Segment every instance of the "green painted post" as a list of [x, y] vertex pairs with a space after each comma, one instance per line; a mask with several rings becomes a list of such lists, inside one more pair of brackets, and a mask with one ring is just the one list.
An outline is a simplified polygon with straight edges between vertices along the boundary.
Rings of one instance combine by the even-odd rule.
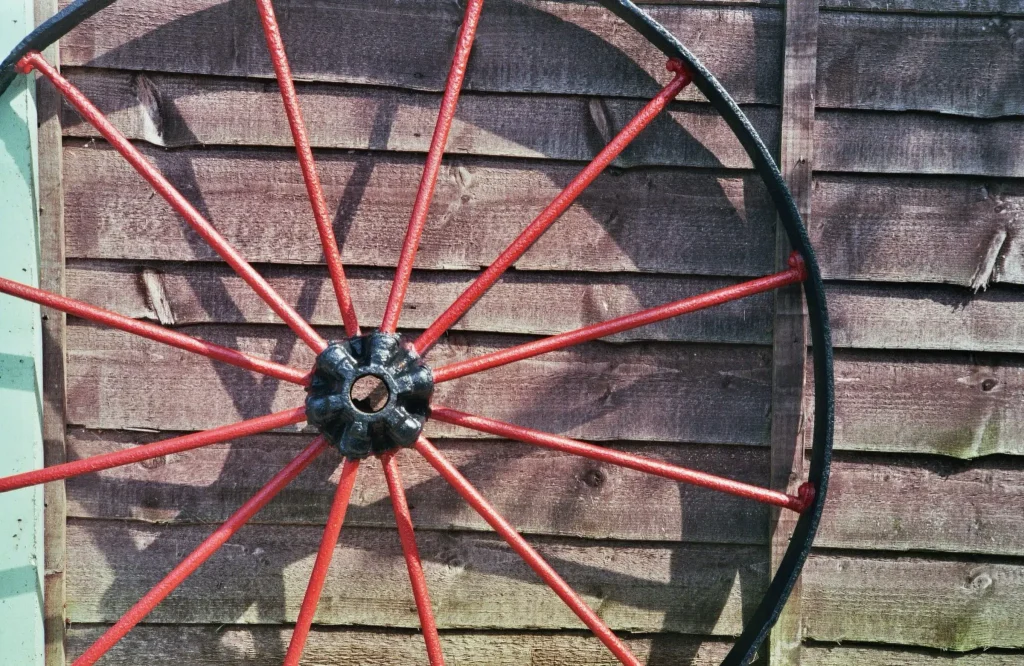
[[[43, 611], [43, 488], [35, 487], [0, 495], [0, 663], [30, 666], [43, 663], [44, 647]], [[37, 217], [36, 124], [34, 84], [29, 77], [21, 76], [0, 99], [0, 276], [35, 285], [38, 281], [39, 253]], [[43, 465], [40, 308], [8, 296], [0, 296], [0, 476], [38, 468]], [[0, 5], [0, 55], [6, 55], [34, 26], [33, 0], [1, 0]]]

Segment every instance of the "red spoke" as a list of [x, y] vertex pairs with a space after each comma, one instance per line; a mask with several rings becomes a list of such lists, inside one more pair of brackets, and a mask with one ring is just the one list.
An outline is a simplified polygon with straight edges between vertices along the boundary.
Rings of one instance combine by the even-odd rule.
[[797, 496], [791, 496], [784, 493], [663, 462], [495, 420], [441, 407], [433, 407], [430, 417], [446, 423], [592, 459], [628, 468], [673, 480], [719, 491], [791, 510], [800, 513], [807, 509], [813, 500], [814, 488], [809, 484], [802, 485]]
[[410, 511], [394, 453], [389, 453], [382, 456], [382, 461], [406, 563], [431, 666], [443, 666], [445, 662], [417, 545]]
[[361, 334], [359, 328], [330, 215], [312, 152], [285, 49], [271, 0], [257, 0], [257, 4], [293, 138], [328, 268], [336, 295], [347, 335], [351, 337]]
[[469, 0], [466, 9], [446, 87], [423, 173], [400, 256], [397, 269], [380, 330], [391, 333], [396, 330], [415, 259], [440, 170], [442, 157], [449, 136], [483, 4], [483, 0]]
[[604, 622], [517, 531], [511, 526], [461, 474], [426, 438], [420, 437], [416, 444], [416, 448], [440, 474], [460, 494], [554, 591], [622, 663], [634, 666], [641, 666], [636, 658]]
[[323, 437], [318, 437], [301, 453], [279, 472], [219, 528], [180, 563], [128, 611], [74, 662], [72, 666], [89, 666], [98, 660], [222, 546], [249, 520], [322, 453], [328, 448]]
[[126, 450], [99, 455], [84, 459], [6, 477], [0, 479], [0, 493], [34, 485], [60, 480], [83, 474], [95, 472], [236, 439], [303, 422], [305, 418], [305, 407], [300, 407], [213, 429], [135, 447]]
[[414, 343], [416, 350], [423, 355], [451, 326], [455, 324], [492, 285], [572, 204], [597, 177], [654, 119], [665, 107], [692, 80], [681, 63], [670, 60], [669, 69], [677, 73], [672, 81], [629, 122], [598, 155], [530, 224], [499, 256]]
[[807, 274], [801, 258], [795, 252], [790, 258], [791, 268], [785, 271], [684, 299], [567, 332], [451, 364], [433, 370], [434, 382], [439, 383], [480, 372], [545, 353], [579, 344], [710, 307], [803, 281]]
[[51, 82], [84, 119], [88, 121], [185, 220], [250, 286], [285, 322], [288, 326], [316, 352], [322, 351], [326, 346], [326, 342], [265, 280], [188, 201], [110, 122], [83, 94], [67, 80], [37, 52], [30, 52], [18, 62], [17, 68], [20, 73], [27, 74], [36, 69]]
[[58, 310], [82, 318], [216, 360], [282, 380], [301, 385], [308, 384], [307, 373], [271, 361], [250, 356], [241, 352], [182, 334], [151, 323], [133, 319], [95, 306], [0, 277], [0, 292]]
[[318, 606], [334, 552], [344, 521], [359, 467], [360, 461], [346, 459], [343, 465], [341, 475], [315, 562], [285, 658], [284, 666], [298, 666]]

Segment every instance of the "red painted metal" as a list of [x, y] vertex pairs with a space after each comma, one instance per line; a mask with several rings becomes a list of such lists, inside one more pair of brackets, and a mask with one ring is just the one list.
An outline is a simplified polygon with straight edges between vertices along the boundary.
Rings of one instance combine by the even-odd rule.
[[188, 201], [110, 122], [81, 92], [69, 82], [37, 52], [31, 52], [19, 61], [17, 68], [20, 73], [28, 73], [34, 68], [49, 80], [84, 119], [97, 129], [100, 133], [185, 220], [253, 289], [285, 322], [302, 340], [318, 353], [326, 347], [326, 341], [286, 302], [281, 298], [258, 272], [244, 259]]
[[298, 666], [322, 592], [333, 556], [342, 528], [359, 467], [360, 461], [346, 459], [343, 465], [340, 479], [329, 514], [316, 559], [284, 661], [284, 666]]
[[790, 259], [791, 268], [785, 271], [680, 300], [578, 329], [440, 367], [433, 370], [435, 384], [466, 376], [545, 353], [604, 337], [660, 321], [803, 281], [805, 277], [805, 270], [799, 256], [794, 254]]
[[680, 62], [671, 61], [668, 69], [677, 73], [671, 82], [634, 117], [626, 126], [598, 155], [526, 228], [472, 284], [467, 288], [445, 312], [420, 335], [414, 343], [416, 351], [423, 354], [453, 325], [466, 313], [469, 309], [501, 276], [573, 203], [578, 197], [597, 177], [654, 119], [679, 93], [692, 79]]
[[184, 559], [161, 581], [144, 596], [78, 658], [73, 662], [73, 666], [89, 666], [97, 661], [222, 546], [247, 522], [322, 453], [329, 447], [323, 437], [318, 437], [310, 445], [279, 472], [219, 528]]
[[632, 469], [677, 481], [711, 489], [799, 512], [805, 511], [814, 497], [806, 495], [811, 488], [800, 488], [800, 496], [790, 496], [784, 493], [663, 462], [503, 422], [441, 407], [432, 407], [431, 418], [458, 426], [588, 458]]
[[344, 271], [341, 257], [319, 175], [316, 167], [301, 110], [284, 44], [271, 0], [257, 0], [257, 7], [260, 14], [268, 47], [282, 96], [287, 116], [327, 264], [338, 302], [346, 333], [350, 337], [361, 334]]
[[443, 666], [445, 662], [421, 561], [415, 537], [411, 514], [398, 468], [395, 453], [391, 452], [381, 457], [405, 559], [429, 659], [431, 666]]
[[123, 450], [6, 477], [0, 479], [0, 493], [17, 489], [117, 467], [252, 435], [305, 421], [305, 407], [300, 407], [209, 430]]
[[420, 437], [415, 447], [439, 473], [491, 526], [553, 590], [623, 664], [640, 666], [640, 662], [602, 620], [557, 573], [542, 557], [486, 500], [473, 485], [468, 482], [448, 459], [444, 456], [425, 437]]
[[0, 292], [65, 312], [69, 314], [197, 354], [282, 380], [301, 385], [308, 384], [308, 373], [270, 361], [249, 356], [241, 352], [182, 334], [150, 323], [137, 320], [79, 301], [6, 279], [0, 277]]
[[469, 0], [466, 9], [438, 118], [428, 152], [427, 158], [398, 263], [396, 274], [391, 290], [380, 330], [389, 333], [395, 333], [408, 286], [416, 254], [426, 221], [441, 165], [442, 156], [447, 142], [457, 105], [484, 0]]

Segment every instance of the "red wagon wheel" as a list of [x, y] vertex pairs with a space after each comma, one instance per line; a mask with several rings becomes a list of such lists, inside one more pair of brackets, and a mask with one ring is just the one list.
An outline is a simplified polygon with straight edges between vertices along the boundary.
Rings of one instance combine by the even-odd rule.
[[[703, 65], [669, 33], [628, 0], [598, 0], [661, 50], [674, 77], [417, 339], [404, 342], [396, 331], [470, 56], [484, 0], [468, 0], [438, 118], [382, 322], [377, 330], [364, 334], [357, 319], [271, 0], [256, 0], [347, 338], [329, 343], [310, 326], [78, 89], [38, 53], [114, 0], [77, 0], [34, 31], [0, 65], [0, 93], [18, 73], [39, 72], [152, 186], [318, 356], [311, 372], [292, 368], [2, 278], [0, 292], [307, 388], [306, 405], [226, 426], [0, 479], [0, 493], [197, 448], [306, 421], [322, 433], [75, 660], [76, 666], [94, 664], [316, 458], [332, 447], [344, 457], [341, 477], [284, 664], [298, 664], [314, 616], [361, 461], [372, 456], [382, 461], [430, 662], [435, 666], [444, 660], [395, 452], [404, 447], [415, 448], [532, 568], [623, 664], [640, 664], [623, 642], [517, 531], [421, 432], [428, 418], [742, 497], [801, 514], [789, 547], [767, 593], [723, 663], [728, 665], [748, 663], [776, 620], [811, 546], [825, 498], [832, 441], [833, 391], [831, 347], [823, 287], [818, 266], [794, 202], [772, 158], [742, 112]], [[549, 352], [792, 284], [803, 284], [809, 314], [815, 371], [815, 423], [810, 471], [797, 496], [431, 404], [434, 385]], [[785, 271], [433, 369], [425, 360], [430, 349], [687, 85], [695, 84], [732, 128], [764, 181], [794, 250]], [[355, 386], [370, 381], [378, 386], [368, 398]]]

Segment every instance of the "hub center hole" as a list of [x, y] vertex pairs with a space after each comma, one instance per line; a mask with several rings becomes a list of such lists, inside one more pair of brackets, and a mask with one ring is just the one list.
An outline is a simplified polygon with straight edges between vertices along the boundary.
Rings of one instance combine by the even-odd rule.
[[382, 379], [374, 375], [363, 375], [354, 382], [350, 394], [353, 404], [361, 411], [365, 413], [376, 413], [383, 409], [388, 403], [390, 395], [387, 385]]

